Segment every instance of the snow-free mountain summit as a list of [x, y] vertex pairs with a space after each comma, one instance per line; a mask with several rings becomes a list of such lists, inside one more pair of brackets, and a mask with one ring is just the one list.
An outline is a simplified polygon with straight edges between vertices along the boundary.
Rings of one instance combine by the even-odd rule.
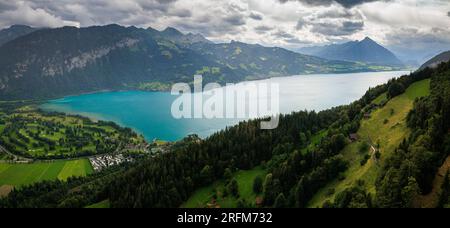
[[353, 41], [341, 44], [334, 44], [325, 46], [304, 48], [299, 51], [302, 53], [312, 55], [327, 59], [349, 61], [360, 62], [390, 66], [403, 66], [403, 63], [389, 50], [368, 37], [360, 41]]

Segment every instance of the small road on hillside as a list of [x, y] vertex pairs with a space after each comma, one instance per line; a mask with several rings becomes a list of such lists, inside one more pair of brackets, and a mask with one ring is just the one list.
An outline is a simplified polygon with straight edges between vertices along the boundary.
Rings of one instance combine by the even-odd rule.
[[376, 156], [376, 152], [378, 151], [374, 145], [373, 147], [373, 142], [370, 136], [368, 136], [368, 139], [371, 151], [371, 157], [376, 161], [377, 161], [376, 157], [374, 156]]
[[16, 155], [12, 153], [2, 146], [0, 144], [0, 153], [4, 153], [8, 155], [13, 157], [15, 162], [20, 161], [26, 161], [28, 162], [33, 160], [22, 157]]
[[372, 144], [371, 146], [372, 154], [374, 155], [375, 154], [377, 150], [376, 149]]

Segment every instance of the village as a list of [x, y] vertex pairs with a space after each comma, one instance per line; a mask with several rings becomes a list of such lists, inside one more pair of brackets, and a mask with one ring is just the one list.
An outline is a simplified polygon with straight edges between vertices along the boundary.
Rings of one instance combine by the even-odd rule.
[[89, 160], [95, 172], [98, 172], [104, 169], [108, 168], [112, 166], [119, 165], [126, 162], [131, 162], [134, 160], [130, 157], [126, 157], [125, 155], [121, 154], [106, 154], [108, 155], [103, 155], [89, 158]]
[[106, 154], [90, 157], [89, 161], [92, 167], [95, 172], [99, 172], [110, 167], [116, 166], [125, 163], [129, 163], [134, 162], [136, 158], [144, 156], [148, 156], [153, 157], [162, 154], [170, 152], [171, 143], [166, 142], [155, 139], [152, 144], [145, 143], [137, 145], [128, 145], [114, 153]]

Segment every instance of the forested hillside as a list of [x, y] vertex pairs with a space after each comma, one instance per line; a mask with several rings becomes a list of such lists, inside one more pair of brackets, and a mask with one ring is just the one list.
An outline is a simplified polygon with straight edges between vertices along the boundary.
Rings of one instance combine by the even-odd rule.
[[[230, 199], [240, 200], [239, 206], [247, 199], [240, 199], [239, 182], [235, 179], [240, 170], [264, 169], [267, 174], [254, 190], [261, 192], [262, 200], [259, 205], [263, 207], [307, 207], [310, 201], [325, 187], [333, 181], [344, 181], [346, 176], [341, 175], [353, 165], [345, 155], [345, 149], [353, 144], [350, 140], [349, 136], [360, 130], [385, 108], [405, 96], [410, 96], [408, 91], [421, 90], [424, 80], [431, 79], [431, 95], [416, 100], [412, 110], [407, 116], [408, 129], [412, 132], [405, 137], [401, 144], [390, 152], [376, 151], [366, 160], [376, 165], [379, 172], [376, 178], [376, 189], [368, 189], [363, 181], [352, 182], [343, 190], [335, 189], [326, 195], [336, 195], [335, 199], [317, 206], [332, 207], [412, 207], [419, 196], [430, 191], [432, 178], [449, 153], [449, 123], [448, 119], [450, 104], [449, 99], [450, 63], [445, 63], [434, 69], [427, 69], [393, 80], [386, 84], [369, 90], [361, 99], [347, 106], [343, 106], [318, 113], [312, 112], [300, 112], [282, 116], [279, 128], [271, 131], [261, 130], [257, 120], [242, 123], [215, 134], [205, 140], [199, 140], [195, 137], [189, 137], [173, 146], [172, 152], [144, 160], [132, 167], [124, 166], [85, 178], [72, 179], [67, 182], [49, 182], [37, 184], [11, 192], [8, 197], [0, 200], [0, 207], [84, 207], [107, 200], [110, 207], [179, 207], [191, 197], [199, 188], [207, 186], [218, 180], [226, 180], [227, 193], [232, 195]], [[442, 204], [446, 204], [445, 195], [441, 194]], [[375, 149], [385, 147], [373, 142]], [[370, 110], [374, 110], [373, 118], [367, 115]], [[369, 149], [361, 147], [361, 151]], [[252, 201], [246, 205], [254, 205]], [[386, 126], [391, 124], [388, 119]], [[391, 125], [395, 128], [395, 122]]]

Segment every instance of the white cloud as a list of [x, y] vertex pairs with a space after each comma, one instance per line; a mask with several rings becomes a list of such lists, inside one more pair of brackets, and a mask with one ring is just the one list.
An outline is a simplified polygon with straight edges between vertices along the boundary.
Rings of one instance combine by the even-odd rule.
[[[250, 43], [259, 43], [264, 45], [294, 48], [311, 44], [320, 44], [360, 39], [369, 36], [386, 45], [392, 46], [406, 43], [410, 45], [415, 42], [419, 45], [424, 45], [432, 40], [438, 40], [443, 45], [450, 44], [449, 18], [450, 0], [396, 0], [352, 1], [359, 4], [347, 4], [342, 0], [295, 0], [290, 1], [276, 0], [122, 0], [0, 0], [0, 27], [6, 27], [13, 24], [25, 24], [42, 27], [54, 27], [68, 25], [80, 26], [101, 25], [115, 23], [127, 26], [148, 27], [163, 29], [169, 26], [177, 28], [185, 32], [201, 33], [215, 41], [224, 41], [237, 40]], [[404, 31], [417, 31], [418, 36], [406, 35]], [[427, 37], [426, 42], [422, 37]]]
[[59, 17], [50, 13], [43, 8], [34, 8], [26, 1], [9, 2], [7, 3], [2, 1], [0, 4], [1, 7], [6, 7], [0, 10], [0, 27], [4, 27], [8, 26], [12, 24], [24, 24], [33, 26], [38, 27], [48, 27], [67, 26], [65, 25], [74, 26], [79, 26], [80, 24], [79, 22], [66, 20]]

